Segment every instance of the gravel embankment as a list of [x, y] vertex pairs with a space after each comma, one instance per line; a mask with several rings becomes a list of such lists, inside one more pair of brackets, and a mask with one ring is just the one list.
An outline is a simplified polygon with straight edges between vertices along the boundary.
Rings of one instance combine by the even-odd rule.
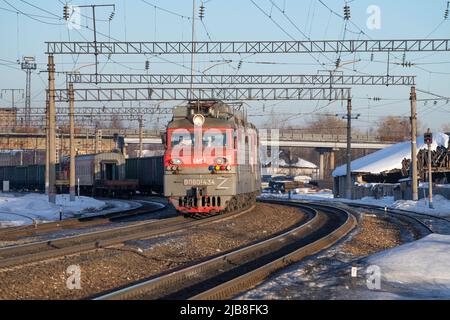
[[356, 257], [362, 257], [398, 246], [401, 244], [401, 232], [398, 226], [393, 224], [389, 219], [368, 215], [364, 215], [359, 226], [359, 232], [349, 241], [345, 243], [342, 247], [343, 252], [352, 254]]
[[[178, 267], [241, 247], [283, 231], [305, 220], [305, 215], [301, 213], [295, 208], [266, 204], [258, 204], [255, 210], [238, 218], [219, 222], [189, 230], [176, 232], [169, 235], [143, 240], [129, 242], [121, 246], [93, 251], [43, 262], [0, 271], [0, 299], [78, 299], [85, 298], [148, 278]], [[68, 290], [66, 284], [67, 277], [66, 270], [71, 265], [79, 266], [81, 270], [81, 290]]]

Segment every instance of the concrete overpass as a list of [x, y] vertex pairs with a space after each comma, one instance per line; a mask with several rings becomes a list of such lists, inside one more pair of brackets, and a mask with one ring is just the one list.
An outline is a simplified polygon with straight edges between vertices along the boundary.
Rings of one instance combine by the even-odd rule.
[[[346, 149], [346, 135], [308, 134], [303, 133], [299, 130], [285, 130], [267, 131], [263, 130], [260, 132], [261, 144], [264, 146], [294, 147], [313, 148]], [[87, 130], [78, 130], [76, 137], [77, 143], [80, 147], [89, 146], [88, 150], [94, 150], [94, 144], [103, 142], [103, 148], [99, 148], [100, 150], [107, 149], [113, 146], [112, 141], [114, 134], [118, 134], [125, 137], [125, 142], [129, 144], [139, 144], [139, 130], [129, 129], [108, 129], [94, 130], [91, 129]], [[45, 150], [45, 133], [42, 131], [29, 133], [0, 132], [0, 150], [18, 150], [22, 149], [31, 150]], [[370, 149], [377, 150], [385, 148], [392, 145], [393, 143], [381, 141], [377, 136], [356, 135], [352, 137], [352, 149]], [[161, 132], [156, 130], [145, 130], [142, 135], [144, 144], [162, 144]], [[68, 140], [68, 133], [57, 135], [64, 140]]]

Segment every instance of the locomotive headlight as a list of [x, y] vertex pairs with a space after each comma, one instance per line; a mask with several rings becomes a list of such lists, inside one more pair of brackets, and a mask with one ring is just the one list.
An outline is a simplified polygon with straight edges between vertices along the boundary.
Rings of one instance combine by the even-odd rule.
[[205, 119], [203, 115], [199, 114], [197, 114], [193, 116], [193, 120], [194, 126], [199, 127], [203, 126], [204, 122], [205, 124]]
[[174, 158], [176, 159], [172, 159], [171, 162], [170, 160], [171, 164], [177, 165], [181, 165], [182, 164], [182, 160], [178, 158]]
[[227, 159], [222, 157], [218, 158], [216, 158], [215, 160], [215, 164], [216, 163], [219, 165], [223, 165], [227, 163]]

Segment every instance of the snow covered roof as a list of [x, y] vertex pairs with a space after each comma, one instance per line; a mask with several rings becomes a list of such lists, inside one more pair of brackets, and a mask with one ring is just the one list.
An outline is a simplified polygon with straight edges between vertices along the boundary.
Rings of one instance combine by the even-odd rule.
[[[399, 143], [358, 159], [352, 161], [351, 166], [352, 172], [359, 173], [367, 173], [378, 174], [396, 169], [401, 169], [403, 159], [411, 159], [411, 141], [406, 141], [408, 142]], [[433, 134], [433, 140], [432, 149], [436, 150], [437, 146], [442, 146], [448, 149], [449, 140], [449, 136], [443, 133]], [[346, 175], [346, 165], [338, 167], [333, 173], [333, 177], [337, 177]], [[427, 147], [422, 136], [417, 139], [417, 148], [418, 152], [422, 149], [428, 148]]]
[[300, 158], [298, 158], [298, 162], [292, 166], [294, 167], [303, 168], [307, 168], [316, 169], [319, 167], [315, 165], [315, 164]]
[[277, 164], [280, 167], [289, 168], [287, 167], [294, 168], [299, 168], [316, 169], [318, 168], [316, 165], [310, 162], [300, 158], [299, 157], [297, 162], [290, 165], [284, 160], [283, 159], [275, 160], [269, 162], [269, 165], [273, 165]]

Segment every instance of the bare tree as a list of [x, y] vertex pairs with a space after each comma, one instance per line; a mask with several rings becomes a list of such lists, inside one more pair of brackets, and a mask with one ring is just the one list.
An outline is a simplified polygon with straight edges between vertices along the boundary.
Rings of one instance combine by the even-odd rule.
[[[410, 140], [411, 127], [409, 118], [405, 117], [388, 116], [383, 118], [378, 124], [377, 134], [382, 141], [397, 142], [405, 141], [406, 140]], [[424, 131], [421, 128], [421, 124], [418, 124], [418, 132]]]
[[305, 126], [302, 130], [306, 133], [317, 134], [346, 135], [347, 125], [346, 120], [335, 116], [327, 115], [318, 115], [313, 117], [310, 121], [306, 122]]
[[111, 128], [116, 129], [124, 129], [124, 127], [122, 121], [117, 115], [113, 115], [111, 119], [110, 126]]

